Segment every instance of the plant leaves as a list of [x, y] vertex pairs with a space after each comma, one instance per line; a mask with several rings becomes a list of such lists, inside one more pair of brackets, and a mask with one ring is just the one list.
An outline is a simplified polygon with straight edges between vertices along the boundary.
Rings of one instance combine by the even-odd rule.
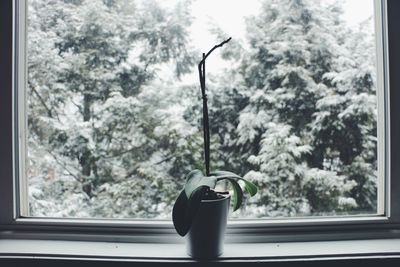
[[225, 178], [231, 183], [233, 190], [232, 201], [233, 207], [233, 211], [235, 211], [240, 208], [241, 205], [243, 200], [243, 192], [240, 186], [236, 180], [231, 178]]
[[187, 232], [188, 231], [187, 226], [185, 222], [186, 211], [186, 207], [188, 202], [188, 198], [187, 198], [185, 193], [184, 190], [182, 190], [175, 202], [174, 207], [173, 205], [172, 217], [173, 223], [176, 230], [179, 235], [184, 236]]
[[216, 172], [211, 172], [210, 175], [216, 177], [217, 179], [220, 178], [228, 177], [237, 178], [243, 178], [235, 173], [226, 171], [214, 171]]
[[179, 235], [185, 236], [189, 230], [197, 213], [205, 193], [211, 188], [215, 188], [217, 181], [228, 180], [232, 186], [233, 190], [232, 200], [233, 206], [233, 210], [235, 211], [240, 208], [243, 201], [243, 191], [238, 182], [238, 180], [243, 180], [245, 189], [253, 197], [257, 192], [257, 187], [252, 183], [234, 173], [227, 171], [220, 171], [212, 172], [208, 177], [203, 175], [203, 173], [199, 170], [193, 170], [186, 177], [186, 183], [184, 188], [178, 197], [174, 205], [172, 214], [174, 226]]
[[241, 178], [239, 179], [243, 181], [245, 185], [244, 187], [246, 191], [251, 195], [249, 196], [254, 196], [257, 192], [258, 190], [256, 185], [249, 181], [243, 178]]
[[232, 172], [226, 171], [216, 171], [211, 173], [216, 179], [217, 177], [217, 181], [223, 180], [229, 178], [233, 178], [238, 180], [242, 180], [244, 183], [244, 185], [245, 191], [249, 193], [251, 195], [249, 196], [254, 196], [257, 192], [258, 190], [256, 186], [256, 185], [251, 182]]
[[184, 236], [186, 235], [190, 228], [197, 213], [200, 206], [202, 200], [206, 192], [210, 188], [207, 186], [201, 186], [192, 193], [190, 198], [187, 198], [185, 191], [186, 190], [182, 190], [175, 203], [173, 208], [172, 215], [173, 223], [176, 230], [179, 235]]
[[217, 179], [224, 178], [242, 178], [242, 177], [232, 172], [226, 171], [214, 171], [216, 172], [211, 172], [210, 175], [216, 177]]
[[206, 186], [210, 188], [215, 188], [217, 182], [217, 178], [204, 176], [202, 172], [199, 170], [192, 170], [187, 176], [186, 184], [184, 189], [186, 194], [187, 198], [190, 198], [192, 193], [198, 188], [202, 186]]

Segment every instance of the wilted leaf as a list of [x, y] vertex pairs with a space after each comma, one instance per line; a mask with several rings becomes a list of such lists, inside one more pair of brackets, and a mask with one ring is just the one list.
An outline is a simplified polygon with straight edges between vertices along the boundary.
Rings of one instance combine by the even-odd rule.
[[232, 172], [226, 171], [216, 171], [211, 173], [216, 179], [217, 177], [217, 181], [223, 180], [227, 178], [232, 178], [243, 181], [244, 183], [245, 191], [249, 193], [251, 195], [249, 196], [254, 196], [257, 192], [258, 190], [256, 186], [251, 182]]
[[245, 190], [251, 195], [249, 196], [254, 196], [257, 192], [258, 190], [256, 185], [255, 185], [251, 182], [243, 178], [239, 179], [244, 182], [245, 186]]
[[231, 178], [227, 178], [227, 180], [231, 183], [233, 190], [232, 201], [233, 207], [233, 211], [235, 211], [241, 206], [243, 199], [243, 192], [240, 186], [237, 182], [237, 181]]
[[211, 172], [210, 175], [217, 178], [219, 181], [222, 178], [242, 178], [242, 177], [232, 172], [226, 171], [214, 171], [216, 172]]

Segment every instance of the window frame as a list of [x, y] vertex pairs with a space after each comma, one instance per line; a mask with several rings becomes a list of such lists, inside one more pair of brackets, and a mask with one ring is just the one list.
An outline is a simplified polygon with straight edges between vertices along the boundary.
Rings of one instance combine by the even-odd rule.
[[[0, 125], [4, 125], [1, 131], [0, 146], [0, 237], [42, 239], [40, 238], [75, 240], [147, 242], [161, 243], [168, 242], [180, 242], [171, 221], [92, 219], [70, 219], [24, 218], [20, 216], [20, 203], [18, 195], [26, 190], [23, 184], [18, 182], [23, 156], [19, 148], [24, 138], [19, 134], [18, 129], [24, 121], [17, 115], [21, 110], [21, 97], [19, 88], [24, 88], [26, 78], [20, 74], [25, 73], [26, 61], [20, 42], [26, 41], [21, 30], [26, 22], [25, 9], [26, 0], [9, 0], [0, 2], [0, 31], [4, 37], [0, 43], [0, 66], [6, 66], [0, 74], [0, 80], [3, 86], [0, 91]], [[377, 82], [386, 88], [381, 97], [385, 104], [383, 108], [386, 123], [385, 150], [381, 155], [386, 157], [385, 164], [386, 181], [383, 189], [385, 193], [385, 211], [383, 215], [365, 216], [350, 216], [330, 218], [313, 217], [263, 220], [237, 220], [228, 223], [227, 242], [264, 242], [285, 240], [293, 241], [329, 240], [400, 237], [400, 214], [400, 164], [389, 164], [400, 159], [400, 142], [395, 137], [400, 135], [400, 121], [395, 120], [390, 114], [400, 114], [400, 107], [393, 104], [400, 96], [396, 88], [400, 88], [400, 75], [396, 75], [400, 70], [400, 52], [395, 49], [400, 46], [400, 30], [395, 26], [400, 25], [400, 19], [397, 15], [400, 10], [400, 2], [395, 0], [375, 0], [376, 6], [380, 11], [382, 24], [378, 23], [381, 33], [378, 44], [378, 57], [382, 57], [383, 77]]]

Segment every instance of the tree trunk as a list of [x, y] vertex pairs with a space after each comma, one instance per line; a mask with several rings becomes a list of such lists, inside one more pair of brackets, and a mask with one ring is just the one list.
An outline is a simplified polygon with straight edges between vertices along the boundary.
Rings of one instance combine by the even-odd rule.
[[[82, 174], [84, 178], [85, 182], [82, 186], [83, 191], [89, 196], [91, 197], [93, 195], [91, 194], [92, 188], [92, 183], [86, 178], [90, 177], [91, 173], [92, 165], [92, 157], [90, 149], [85, 145], [81, 154], [79, 162], [81, 166], [82, 170]], [[91, 108], [92, 99], [91, 95], [85, 93], [84, 95], [83, 110], [83, 118], [84, 122], [90, 121], [91, 117], [90, 106]]]

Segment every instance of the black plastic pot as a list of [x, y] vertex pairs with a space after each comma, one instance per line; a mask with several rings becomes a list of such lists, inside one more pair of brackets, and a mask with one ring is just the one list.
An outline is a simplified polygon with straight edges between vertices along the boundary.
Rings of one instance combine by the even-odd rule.
[[223, 195], [223, 198], [215, 200], [202, 200], [197, 214], [187, 235], [186, 245], [188, 255], [189, 255], [196, 259], [211, 259], [216, 258], [223, 253], [223, 247], [228, 215], [230, 199], [230, 195]]

